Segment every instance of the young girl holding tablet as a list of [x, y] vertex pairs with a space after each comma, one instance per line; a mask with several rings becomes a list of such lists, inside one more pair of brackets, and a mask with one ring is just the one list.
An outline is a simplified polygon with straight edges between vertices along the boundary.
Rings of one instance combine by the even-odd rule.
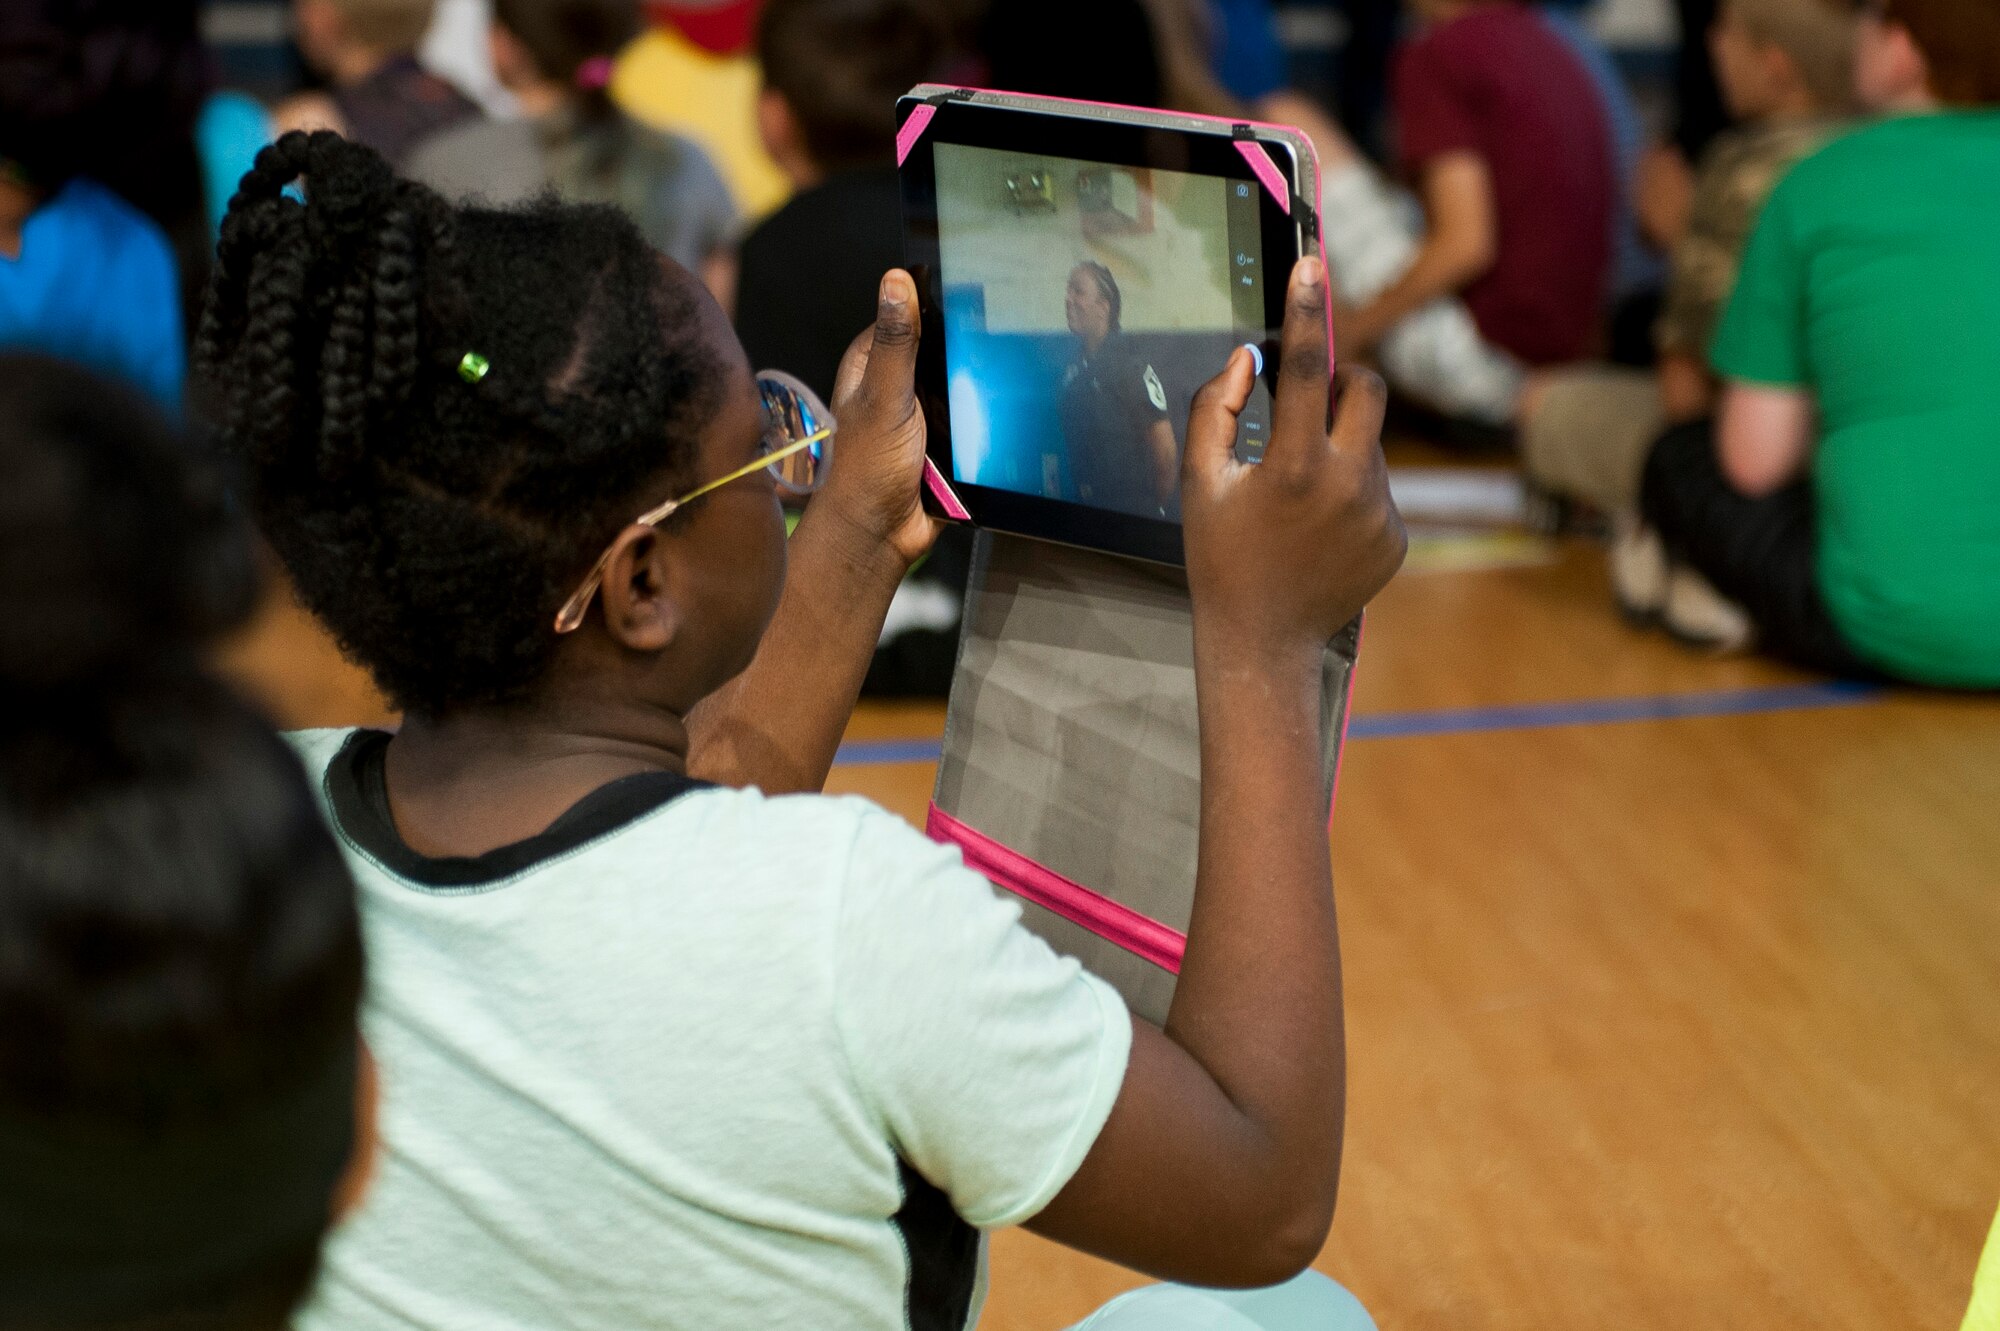
[[[1200, 892], [1177, 999], [1165, 1030], [1132, 1020], [1116, 993], [1021, 929], [1016, 909], [946, 851], [866, 802], [802, 795], [824, 779], [895, 583], [936, 534], [918, 502], [925, 427], [912, 393], [918, 321], [910, 278], [886, 275], [876, 327], [851, 353], [831, 412], [783, 375], [753, 375], [722, 313], [684, 270], [655, 256], [615, 211], [546, 203], [512, 213], [454, 208], [333, 135], [290, 135], [265, 152], [232, 208], [201, 356], [226, 399], [227, 444], [247, 465], [256, 512], [306, 601], [406, 712], [400, 732], [314, 732], [297, 740], [362, 883], [373, 979], [366, 1031], [383, 1070], [383, 1158], [374, 1197], [336, 1246], [308, 1327], [961, 1328], [977, 1316], [981, 1229], [1017, 1224], [1168, 1279], [1243, 1287], [1286, 1282], [1318, 1255], [1332, 1214], [1341, 1140], [1343, 1061], [1338, 956], [1319, 773], [1320, 649], [1396, 569], [1404, 545], [1380, 461], [1380, 384], [1350, 378], [1329, 439], [1324, 270], [1310, 260], [1294, 274], [1274, 443], [1259, 467], [1234, 461], [1235, 416], [1251, 392], [1251, 354], [1240, 350], [1195, 403], [1184, 484], [1205, 754]], [[1346, 1294], [1321, 1278], [1282, 1291], [1316, 1327], [1367, 1324]], [[778, 489], [818, 491], [788, 544]]]

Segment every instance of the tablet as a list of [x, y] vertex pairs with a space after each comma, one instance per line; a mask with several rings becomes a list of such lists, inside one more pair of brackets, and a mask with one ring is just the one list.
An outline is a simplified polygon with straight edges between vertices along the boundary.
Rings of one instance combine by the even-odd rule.
[[930, 434], [926, 502], [938, 516], [990, 529], [1170, 564], [1183, 564], [1178, 479], [1192, 398], [1242, 344], [1258, 355], [1259, 381], [1239, 424], [1238, 455], [1254, 462], [1268, 436], [1287, 281], [1296, 259], [1317, 249], [1317, 166], [1309, 141], [1294, 129], [1140, 109], [926, 85], [899, 102], [899, 149], [907, 258], [924, 312], [918, 383]]

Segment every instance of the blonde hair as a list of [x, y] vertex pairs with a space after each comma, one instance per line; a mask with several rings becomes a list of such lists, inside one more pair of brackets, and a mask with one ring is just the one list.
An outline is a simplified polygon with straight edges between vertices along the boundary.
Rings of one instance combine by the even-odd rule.
[[409, 53], [418, 48], [431, 27], [437, 0], [329, 0], [337, 11], [351, 40], [369, 48], [393, 54]]
[[1788, 57], [1820, 107], [1830, 111], [1845, 111], [1854, 106], [1853, 63], [1858, 14], [1852, 0], [1726, 0], [1726, 13], [1754, 42], [1777, 47]]

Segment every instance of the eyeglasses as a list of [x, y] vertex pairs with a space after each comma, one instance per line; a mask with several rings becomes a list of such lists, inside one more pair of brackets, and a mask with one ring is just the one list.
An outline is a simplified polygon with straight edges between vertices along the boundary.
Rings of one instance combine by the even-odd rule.
[[[692, 502], [761, 469], [768, 470], [777, 485], [789, 493], [803, 495], [815, 491], [824, 480], [835, 420], [816, 394], [799, 380], [783, 371], [765, 370], [755, 376], [764, 423], [759, 458], [635, 518], [635, 525], [655, 526]], [[581, 626], [590, 604], [600, 587], [615, 546], [607, 548], [555, 618], [555, 633], [567, 634]]]

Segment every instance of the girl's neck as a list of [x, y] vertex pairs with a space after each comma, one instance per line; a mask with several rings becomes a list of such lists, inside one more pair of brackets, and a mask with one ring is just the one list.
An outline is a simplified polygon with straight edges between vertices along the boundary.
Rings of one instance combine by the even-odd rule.
[[612, 781], [649, 771], [685, 771], [688, 743], [685, 722], [669, 710], [613, 702], [597, 707], [476, 709], [440, 718], [409, 717], [387, 749], [385, 775], [391, 809], [400, 834], [411, 848], [426, 855], [475, 855], [540, 833], [583, 798]]

